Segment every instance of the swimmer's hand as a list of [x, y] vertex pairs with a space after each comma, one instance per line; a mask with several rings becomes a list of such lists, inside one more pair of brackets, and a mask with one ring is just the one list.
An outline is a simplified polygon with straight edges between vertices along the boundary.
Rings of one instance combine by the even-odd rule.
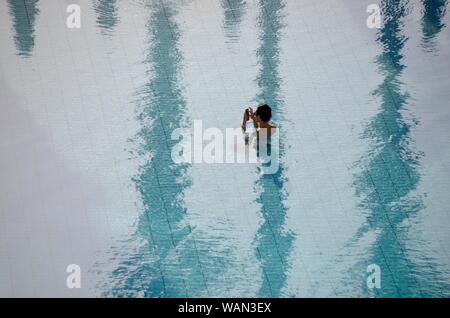
[[250, 107], [249, 107], [245, 109], [243, 118], [243, 122], [241, 127], [245, 133], [246, 129], [247, 121], [249, 121], [251, 117], [251, 119], [253, 119], [255, 115], [253, 109]]
[[253, 107], [248, 107], [246, 111], [247, 111], [249, 118], [250, 119], [254, 119], [255, 115], [255, 113], [253, 109], [251, 108]]

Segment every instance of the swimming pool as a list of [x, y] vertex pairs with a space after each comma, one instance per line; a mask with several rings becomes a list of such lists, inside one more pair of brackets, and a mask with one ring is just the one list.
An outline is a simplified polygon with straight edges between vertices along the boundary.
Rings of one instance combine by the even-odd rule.
[[[70, 1], [8, 0], [0, 3], [1, 80], [0, 285], [0, 296], [220, 297], [449, 297], [450, 276], [450, 208], [448, 201], [450, 170], [450, 81], [450, 46], [446, 0], [374, 1], [380, 8], [383, 22], [379, 29], [367, 27], [369, 1], [226, 0]], [[172, 151], [177, 142], [170, 137], [176, 128], [191, 128], [197, 119], [207, 128], [225, 129], [240, 126], [245, 106], [269, 103], [279, 130], [279, 168], [275, 173], [261, 174], [253, 164], [174, 163]], [[67, 288], [68, 264], [77, 264], [81, 270], [81, 288]], [[80, 28], [67, 26], [71, 3], [80, 5]], [[367, 282], [375, 267], [380, 274], [380, 286], [374, 287]]]

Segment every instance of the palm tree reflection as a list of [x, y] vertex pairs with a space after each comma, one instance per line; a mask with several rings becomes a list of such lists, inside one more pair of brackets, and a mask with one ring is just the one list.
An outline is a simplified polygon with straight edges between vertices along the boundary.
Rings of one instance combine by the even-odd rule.
[[447, 0], [422, 0], [423, 10], [422, 23], [423, 43], [423, 47], [430, 51], [432, 51], [434, 48], [433, 40], [445, 26], [445, 25], [442, 21], [446, 13]]
[[97, 15], [96, 21], [99, 28], [104, 32], [108, 33], [113, 31], [119, 21], [118, 12], [117, 14], [118, 9], [116, 4], [116, 0], [94, 0], [94, 9]]
[[[256, 183], [256, 187], [262, 189], [257, 201], [261, 206], [261, 212], [263, 221], [255, 236], [256, 255], [261, 264], [263, 273], [262, 282], [258, 295], [262, 297], [279, 297], [286, 282], [288, 265], [287, 260], [291, 250], [294, 238], [293, 234], [286, 231], [284, 227], [287, 210], [284, 203], [287, 194], [283, 191], [284, 183], [284, 168], [282, 163], [277, 173], [272, 175], [268, 174], [262, 175]], [[281, 38], [283, 10], [285, 3], [281, 0], [259, 0], [260, 12], [258, 23], [261, 31], [260, 38], [260, 46], [257, 51], [260, 67], [257, 83], [261, 91], [255, 100], [267, 102], [272, 108], [281, 133], [282, 106], [283, 102], [280, 96], [280, 85], [281, 81], [278, 68], [280, 63], [279, 56], [279, 43]], [[284, 153], [284, 144], [280, 142], [279, 154], [281, 159]]]
[[18, 56], [26, 57], [30, 57], [35, 43], [35, 23], [36, 17], [39, 13], [38, 4], [38, 0], [8, 0], [9, 13], [12, 17], [15, 34], [14, 38]]
[[[415, 193], [421, 177], [419, 172], [421, 153], [415, 150], [410, 135], [411, 129], [419, 123], [415, 120], [409, 120], [406, 114], [406, 106], [410, 100], [400, 79], [406, 66], [403, 63], [403, 49], [408, 39], [403, 32], [403, 20], [408, 13], [408, 1], [384, 0], [381, 5], [384, 22], [376, 40], [381, 44], [382, 52], [377, 58], [376, 62], [384, 79], [373, 94], [381, 99], [380, 111], [372, 118], [363, 135], [372, 145], [370, 150], [359, 163], [362, 167], [362, 173], [357, 177], [356, 184], [357, 193], [362, 198], [361, 205], [368, 212], [365, 226], [361, 228], [358, 237], [362, 237], [367, 231], [374, 231], [377, 236], [375, 243], [369, 253], [371, 257], [367, 264], [376, 264], [381, 267], [382, 277], [382, 288], [375, 291], [378, 296], [389, 297], [418, 296], [430, 296], [441, 295], [445, 284], [439, 282], [432, 262], [426, 257], [415, 254], [407, 248], [408, 232], [412, 219], [423, 207], [422, 196]], [[364, 289], [368, 288], [364, 282]], [[360, 269], [362, 273], [366, 269]]]
[[239, 26], [241, 22], [247, 6], [245, 0], [222, 0], [221, 4], [224, 10], [224, 24], [225, 34], [229, 42], [237, 42], [239, 35]]
[[138, 118], [141, 124], [141, 128], [134, 141], [140, 143], [139, 156], [146, 159], [134, 181], [138, 192], [142, 199], [144, 211], [138, 219], [134, 240], [141, 242], [141, 247], [126, 257], [113, 273], [114, 286], [112, 292], [114, 296], [142, 295], [148, 297], [185, 297], [191, 295], [198, 295], [207, 290], [206, 283], [198, 256], [195, 242], [191, 237], [191, 228], [185, 219], [186, 215], [183, 199], [184, 190], [189, 187], [191, 182], [188, 176], [189, 165], [175, 164], [171, 157], [171, 150], [178, 141], [171, 140], [171, 131], [181, 126], [186, 117], [185, 112], [186, 103], [182, 95], [179, 83], [182, 55], [178, 48], [180, 33], [177, 25], [174, 21], [177, 11], [175, 6], [165, 5], [161, 0], [145, 7], [152, 11], [148, 26], [150, 36], [148, 54], [144, 62], [152, 69], [152, 79], [137, 93], [137, 101], [141, 108]]

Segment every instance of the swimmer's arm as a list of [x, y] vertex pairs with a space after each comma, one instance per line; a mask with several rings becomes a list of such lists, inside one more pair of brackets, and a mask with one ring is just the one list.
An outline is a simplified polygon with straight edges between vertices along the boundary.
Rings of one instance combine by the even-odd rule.
[[259, 123], [257, 119], [256, 114], [252, 111], [251, 110], [250, 116], [253, 121], [254, 128], [257, 130], [259, 129]]
[[243, 118], [242, 126], [241, 127], [244, 132], [246, 131], [246, 125], [247, 121], [245, 119], [245, 114], [244, 116], [244, 120]]
[[241, 128], [242, 128], [245, 133], [246, 130], [247, 122], [250, 118], [250, 115], [248, 111], [248, 107], [247, 109], [245, 109], [243, 116], [243, 120]]
[[246, 131], [247, 122], [251, 119], [252, 119], [255, 130], [259, 128], [259, 124], [256, 118], [256, 115], [251, 107], [249, 107], [244, 111], [243, 120], [242, 126], [241, 126], [244, 132]]

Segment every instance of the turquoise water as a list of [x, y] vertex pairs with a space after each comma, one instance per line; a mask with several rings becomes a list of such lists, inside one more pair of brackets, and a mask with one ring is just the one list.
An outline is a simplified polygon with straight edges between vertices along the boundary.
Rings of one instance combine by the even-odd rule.
[[[366, 27], [367, 4], [360, 1], [233, 0], [213, 1], [73, 1], [82, 7], [82, 28], [74, 31], [64, 27], [66, 2], [55, 6], [39, 0], [7, 1], [1, 6], [2, 90], [5, 136], [2, 140], [4, 188], [19, 194], [0, 196], [4, 234], [1, 255], [8, 260], [1, 263], [2, 295], [38, 295], [136, 297], [444, 297], [450, 296], [449, 211], [450, 143], [449, 79], [450, 58], [447, 0], [400, 1], [384, 0], [378, 2], [384, 22], [379, 30]], [[194, 120], [202, 120], [205, 127], [240, 127], [243, 108], [263, 102], [271, 105], [280, 135], [279, 152], [280, 166], [275, 174], [261, 174], [253, 164], [174, 163], [170, 153], [178, 141], [170, 138], [176, 128], [191, 128]], [[88, 277], [85, 287], [77, 291], [65, 290], [65, 264], [79, 263]], [[377, 264], [381, 272], [381, 289], [367, 287], [367, 266]], [[32, 264], [31, 270], [14, 264], [25, 259]], [[10, 216], [19, 211], [20, 219]]]

